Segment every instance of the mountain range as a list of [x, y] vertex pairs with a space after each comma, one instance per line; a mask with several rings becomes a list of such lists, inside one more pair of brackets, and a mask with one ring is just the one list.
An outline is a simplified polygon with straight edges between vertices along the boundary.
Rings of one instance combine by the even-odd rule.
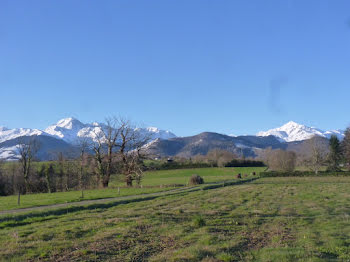
[[285, 143], [280, 142], [280, 140], [273, 136], [257, 137], [259, 136], [236, 136], [236, 137], [210, 132], [204, 132], [194, 136], [172, 138], [165, 140], [157, 139], [148, 145], [148, 150], [150, 154], [157, 157], [176, 156], [188, 158], [197, 155], [205, 155], [212, 149], [220, 149], [234, 153], [239, 156], [254, 157], [256, 156], [259, 150], [269, 147], [276, 149], [281, 148], [286, 149], [288, 145]]
[[[152, 155], [161, 156], [175, 156], [190, 157], [199, 154], [206, 154], [210, 149], [217, 148], [223, 149], [241, 155], [249, 156], [253, 157], [256, 156], [259, 150], [269, 147], [286, 149], [291, 148], [296, 149], [301, 142], [316, 136], [329, 139], [331, 135], [335, 135], [341, 140], [344, 136], [344, 131], [340, 130], [323, 131], [317, 128], [307, 126], [290, 121], [286, 124], [278, 128], [259, 132], [255, 135], [236, 136], [220, 134], [212, 132], [205, 132], [194, 136], [184, 137], [178, 137], [172, 132], [154, 127], [140, 128], [134, 130], [150, 137], [151, 137], [151, 142], [144, 146]], [[63, 152], [67, 155], [74, 154], [79, 138], [83, 137], [95, 142], [97, 135], [104, 126], [100, 123], [91, 123], [85, 124], [74, 118], [65, 118], [50, 126], [43, 130], [24, 128], [9, 129], [4, 127], [0, 127], [0, 160], [16, 160], [19, 158], [18, 151], [18, 145], [21, 141], [26, 140], [35, 135], [40, 140], [40, 147], [37, 157], [42, 160], [47, 160], [54, 159], [58, 152]]]
[[[23, 140], [27, 140], [29, 137], [36, 136], [40, 142], [40, 146], [38, 154], [40, 159], [47, 160], [54, 158], [54, 153], [59, 149], [65, 152], [73, 152], [75, 147], [78, 143], [80, 138], [85, 138], [91, 141], [96, 141], [96, 137], [104, 126], [104, 123], [91, 123], [85, 124], [74, 118], [70, 117], [70, 118], [61, 119], [55, 124], [51, 125], [44, 130], [24, 128], [9, 129], [5, 127], [0, 127], [0, 160], [17, 160], [19, 157], [17, 145]], [[149, 127], [145, 128], [137, 128], [134, 130], [144, 135], [147, 135], [151, 140], [160, 139], [167, 139], [177, 137], [171, 132], [166, 130], [162, 130], [155, 127]]]

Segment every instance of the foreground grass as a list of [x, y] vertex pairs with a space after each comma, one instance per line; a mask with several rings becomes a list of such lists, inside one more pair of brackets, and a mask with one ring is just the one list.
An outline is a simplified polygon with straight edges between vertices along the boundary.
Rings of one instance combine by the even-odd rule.
[[309, 178], [270, 178], [258, 179], [253, 182], [239, 185], [179, 194], [136, 202], [113, 204], [89, 207], [65, 212], [48, 212], [36, 213], [26, 216], [0, 217], [0, 260], [24, 261], [22, 260], [93, 261], [107, 260], [112, 261], [288, 261], [313, 261], [350, 260], [350, 190], [350, 178], [307, 177]]
[[[187, 184], [191, 175], [197, 174], [203, 177], [206, 183], [233, 179], [237, 173], [248, 174], [254, 171], [258, 173], [264, 169], [262, 168], [201, 168], [197, 169], [167, 170], [148, 172], [145, 173], [144, 178], [142, 182], [143, 188], [125, 188], [125, 183], [119, 180], [122, 180], [116, 176], [113, 177], [109, 189], [102, 189], [88, 190], [84, 191], [84, 197], [82, 200], [80, 191], [59, 192], [55, 193], [31, 194], [21, 196], [21, 205], [18, 207], [17, 200], [17, 196], [0, 197], [0, 211], [20, 208], [24, 208], [57, 204], [75, 202], [83, 200], [88, 200], [126, 196], [158, 192], [168, 190], [175, 187], [173, 185], [181, 186]], [[122, 187], [118, 193], [117, 187]]]

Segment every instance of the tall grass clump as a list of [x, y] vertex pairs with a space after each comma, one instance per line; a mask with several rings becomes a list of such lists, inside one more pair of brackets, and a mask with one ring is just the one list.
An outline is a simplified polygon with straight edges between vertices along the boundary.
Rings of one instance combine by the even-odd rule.
[[203, 184], [204, 182], [203, 178], [196, 174], [192, 175], [189, 181], [189, 183], [190, 185], [194, 185]]
[[206, 222], [204, 218], [200, 216], [196, 216], [193, 220], [193, 226], [197, 228], [198, 228], [202, 227], [206, 225]]

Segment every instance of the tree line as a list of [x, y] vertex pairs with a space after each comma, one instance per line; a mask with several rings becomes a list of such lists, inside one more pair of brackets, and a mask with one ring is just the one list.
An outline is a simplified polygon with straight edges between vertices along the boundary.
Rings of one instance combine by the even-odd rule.
[[296, 166], [304, 166], [317, 174], [326, 165], [328, 171], [339, 171], [343, 168], [350, 168], [350, 128], [346, 128], [345, 137], [341, 143], [335, 135], [331, 137], [329, 141], [316, 136], [303, 143], [302, 153], [297, 153], [293, 151], [265, 149], [260, 151], [257, 159], [250, 159], [240, 158], [234, 153], [218, 149], [212, 149], [205, 155], [197, 155], [189, 159], [175, 158], [170, 161], [152, 161], [146, 165], [147, 151], [145, 146], [150, 140], [149, 135], [138, 131], [132, 122], [123, 118], [112, 117], [106, 119], [105, 122], [95, 128], [93, 140], [81, 137], [77, 142], [76, 147], [79, 154], [75, 159], [66, 158], [64, 154], [59, 152], [56, 161], [44, 162], [36, 162], [36, 153], [40, 147], [35, 138], [20, 142], [18, 146], [18, 151], [20, 158], [18, 162], [0, 163], [0, 195], [23, 194], [30, 193], [66, 191], [73, 190], [82, 190], [82, 195], [85, 189], [108, 187], [112, 174], [119, 174], [127, 187], [133, 186], [134, 181], [140, 185], [144, 170], [151, 169], [160, 169], [204, 167], [268, 166], [269, 170], [290, 172], [294, 170]]
[[57, 153], [57, 161], [45, 162], [40, 162], [36, 161], [36, 154], [40, 146], [37, 142], [34, 135], [30, 140], [20, 141], [18, 147], [18, 151], [20, 158], [18, 162], [9, 163], [5, 163], [0, 166], [0, 195], [8, 195], [16, 193], [24, 194], [29, 193], [45, 192], [66, 191], [74, 189], [83, 190], [87, 188], [108, 187], [112, 174], [120, 174], [127, 186], [132, 186], [134, 181], [140, 184], [144, 168], [143, 161], [146, 157], [146, 153], [144, 147], [150, 140], [150, 134], [139, 132], [130, 120], [119, 117], [109, 117], [100, 125], [95, 127], [93, 139], [84, 137], [80, 137], [76, 144], [76, 148], [80, 155], [75, 159], [65, 159], [64, 153]]
[[316, 136], [313, 137], [302, 144], [301, 149], [299, 153], [291, 150], [289, 151], [280, 149], [276, 150], [269, 148], [260, 152], [259, 157], [268, 166], [269, 170], [276, 171], [290, 172], [294, 170], [296, 166], [301, 166], [305, 167], [316, 174], [321, 171], [322, 167], [327, 167], [326, 171], [333, 172], [340, 171], [345, 168], [350, 170], [350, 128], [346, 128], [344, 140], [340, 141], [337, 136], [333, 135], [329, 140]]

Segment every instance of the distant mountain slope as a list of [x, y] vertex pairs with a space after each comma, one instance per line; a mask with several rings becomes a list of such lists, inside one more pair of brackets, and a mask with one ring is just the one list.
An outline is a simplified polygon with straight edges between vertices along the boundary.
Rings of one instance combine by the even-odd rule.
[[281, 141], [288, 142], [301, 141], [309, 139], [314, 136], [318, 136], [322, 137], [329, 138], [333, 135], [336, 135], [340, 140], [344, 138], [344, 131], [340, 130], [324, 131], [313, 127], [309, 127], [297, 123], [292, 121], [291, 121], [281, 127], [257, 133], [257, 135], [262, 137], [267, 136], [273, 136], [277, 137]]
[[[311, 141], [307, 140], [302, 140], [304, 141], [300, 141], [290, 142], [288, 143], [287, 150], [296, 152], [298, 154], [302, 155], [306, 155], [311, 154], [310, 150], [311, 150], [309, 142]], [[329, 142], [328, 138], [320, 136], [317, 136], [315, 139], [316, 146], [322, 148], [324, 152], [329, 152]]]
[[40, 130], [36, 129], [22, 128], [9, 129], [5, 127], [0, 127], [0, 143], [9, 140], [14, 139], [18, 137], [27, 136], [40, 135], [44, 134], [44, 132]]
[[0, 143], [0, 159], [7, 160], [18, 160], [20, 157], [18, 150], [18, 145], [22, 143], [27, 143], [31, 140], [35, 140], [38, 146], [38, 150], [35, 156], [37, 159], [44, 160], [53, 160], [57, 159], [58, 153], [62, 152], [67, 157], [75, 157], [78, 153], [77, 149], [73, 146], [62, 140], [52, 137], [44, 135], [36, 135], [34, 136], [27, 136], [19, 137]]
[[157, 140], [148, 145], [148, 149], [151, 154], [161, 156], [172, 156], [191, 157], [199, 154], [204, 155], [208, 153], [211, 149], [221, 149], [240, 155], [244, 154], [246, 156], [256, 156], [255, 149], [263, 149], [268, 147], [277, 148], [286, 148], [288, 144], [281, 142], [273, 136], [264, 137], [246, 136], [242, 136], [234, 137], [216, 133], [209, 132], [205, 132], [198, 135], [187, 137], [179, 137], [166, 140]]

